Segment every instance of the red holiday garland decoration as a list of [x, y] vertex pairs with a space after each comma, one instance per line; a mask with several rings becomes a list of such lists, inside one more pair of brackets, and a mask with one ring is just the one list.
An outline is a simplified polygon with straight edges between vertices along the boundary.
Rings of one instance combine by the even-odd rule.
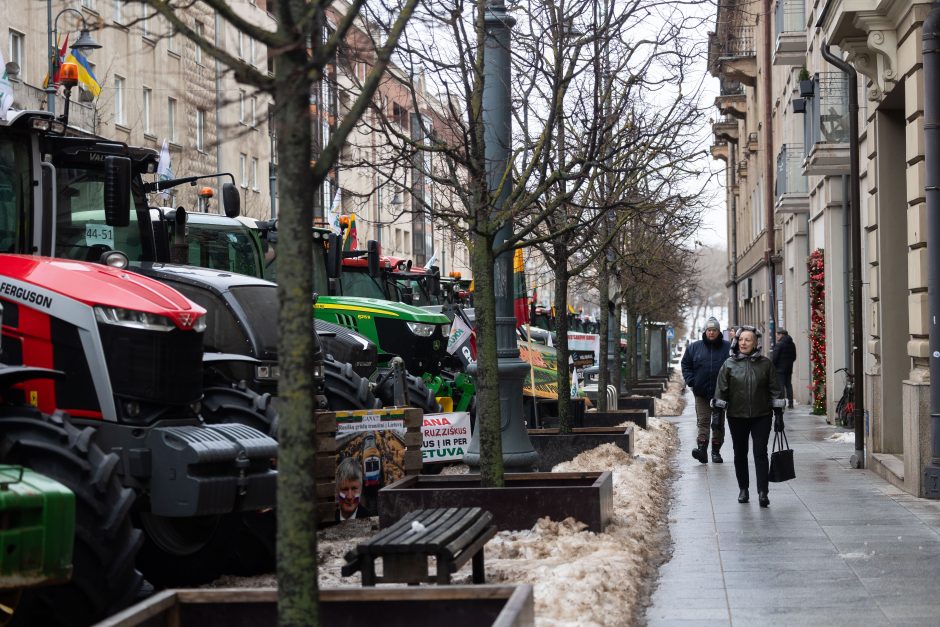
[[809, 290], [811, 311], [810, 330], [811, 390], [813, 398], [813, 414], [820, 415], [826, 415], [826, 338], [824, 254], [822, 249], [815, 249], [808, 258]]

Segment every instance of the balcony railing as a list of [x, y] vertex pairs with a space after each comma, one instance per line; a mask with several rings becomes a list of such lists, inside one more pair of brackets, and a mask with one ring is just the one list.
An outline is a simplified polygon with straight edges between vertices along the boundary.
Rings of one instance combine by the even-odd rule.
[[821, 143], [835, 144], [849, 142], [848, 84], [845, 75], [840, 72], [819, 72], [814, 79], [814, 94], [806, 102], [806, 123], [804, 127], [804, 146], [807, 151], [811, 150], [814, 144]]
[[755, 56], [756, 50], [753, 26], [739, 26], [730, 29], [727, 40], [721, 55], [726, 58], [734, 58], [751, 57]]
[[776, 23], [776, 35], [779, 36], [784, 33], [806, 33], [806, 21], [805, 0], [778, 0], [775, 13]]
[[792, 194], [806, 194], [808, 190], [807, 178], [802, 173], [803, 145], [788, 145], [784, 144], [777, 156], [776, 189], [776, 197], [778, 201], [785, 196]]

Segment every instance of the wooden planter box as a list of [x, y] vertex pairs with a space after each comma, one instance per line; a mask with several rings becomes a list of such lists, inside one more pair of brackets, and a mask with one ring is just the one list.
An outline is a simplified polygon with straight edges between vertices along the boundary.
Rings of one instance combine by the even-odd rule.
[[[614, 427], [625, 422], [631, 422], [641, 428], [647, 428], [647, 410], [625, 409], [619, 409], [614, 411], [591, 411], [585, 412], [579, 425], [572, 422], [572, 427]], [[558, 417], [550, 417], [543, 421], [542, 428], [554, 429], [560, 426]]]
[[[534, 625], [534, 604], [532, 586], [477, 585], [469, 586], [386, 588], [345, 588], [320, 590], [320, 625], [332, 627], [359, 627], [367, 624], [385, 627], [406, 627], [439, 626], [445, 616], [448, 627], [529, 627]], [[94, 627], [277, 627], [277, 589], [224, 589], [166, 590], [99, 623]]]
[[623, 410], [646, 410], [648, 416], [655, 417], [655, 402], [653, 397], [647, 396], [621, 396], [618, 400], [618, 409]]
[[497, 530], [530, 529], [539, 518], [547, 516], [554, 520], [560, 521], [570, 516], [587, 524], [590, 530], [600, 532], [607, 526], [612, 513], [612, 473], [607, 471], [584, 473], [507, 473], [504, 477], [504, 487], [491, 488], [481, 486], [479, 475], [450, 475], [432, 476], [420, 475], [406, 478], [379, 491], [380, 527], [384, 528], [393, 524], [406, 513], [416, 509], [443, 507], [480, 507], [492, 513]]
[[581, 453], [606, 443], [613, 443], [629, 454], [633, 454], [635, 438], [633, 426], [624, 427], [590, 427], [574, 428], [570, 434], [561, 434], [558, 429], [534, 429], [528, 431], [529, 439], [539, 456], [538, 470], [542, 472], [550, 472], [555, 465], [572, 459]]

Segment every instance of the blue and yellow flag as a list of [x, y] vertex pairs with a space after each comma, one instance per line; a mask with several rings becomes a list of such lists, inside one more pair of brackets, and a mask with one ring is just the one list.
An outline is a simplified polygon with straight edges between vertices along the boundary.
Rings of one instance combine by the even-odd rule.
[[92, 70], [91, 65], [85, 56], [79, 51], [74, 49], [69, 51], [66, 62], [75, 63], [78, 68], [78, 74], [79, 82], [83, 85], [85, 89], [92, 93], [94, 97], [98, 97], [101, 91], [101, 87]]

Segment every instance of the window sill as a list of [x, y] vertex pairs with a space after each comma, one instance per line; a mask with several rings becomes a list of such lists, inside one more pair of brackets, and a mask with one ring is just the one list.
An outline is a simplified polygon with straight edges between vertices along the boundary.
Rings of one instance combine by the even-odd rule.
[[115, 129], [118, 130], [128, 133], [130, 133], [131, 132], [131, 128], [125, 125], [124, 123], [120, 122], [115, 122]]
[[142, 37], [143, 41], [151, 47], [155, 48], [157, 43], [156, 39], [150, 34], [143, 34]]
[[168, 56], [169, 56], [178, 60], [180, 59], [180, 53], [176, 51], [168, 49], [167, 52]]
[[144, 138], [148, 140], [156, 142], [158, 137], [154, 134], [149, 132], [144, 131]]

